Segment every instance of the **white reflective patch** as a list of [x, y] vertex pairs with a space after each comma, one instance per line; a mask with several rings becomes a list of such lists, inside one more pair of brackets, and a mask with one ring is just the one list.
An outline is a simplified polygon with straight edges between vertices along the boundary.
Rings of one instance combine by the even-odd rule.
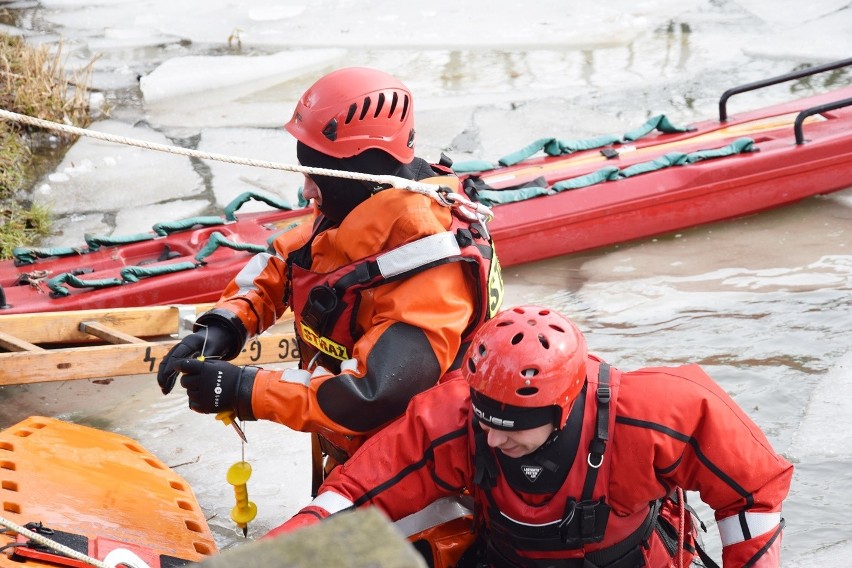
[[460, 255], [460, 248], [452, 232], [444, 232], [425, 237], [397, 248], [376, 258], [381, 275], [387, 278], [420, 267], [440, 259]]
[[254, 280], [263, 272], [272, 256], [268, 253], [258, 253], [252, 257], [240, 271], [235, 278], [235, 282], [239, 288], [239, 295], [244, 295], [257, 288], [254, 284]]
[[331, 514], [333, 514], [353, 506], [353, 502], [338, 494], [332, 491], [326, 491], [319, 494], [310, 504], [311, 506], [315, 506], [323, 509]]
[[347, 359], [340, 364], [341, 371], [348, 371], [352, 372], [357, 373], [358, 369], [358, 363], [357, 359]]
[[443, 523], [472, 514], [473, 504], [472, 498], [468, 496], [452, 496], [436, 500], [421, 510], [395, 522], [394, 525], [406, 538]]
[[308, 371], [300, 369], [288, 368], [283, 371], [280, 380], [283, 382], [301, 384], [307, 387], [310, 383], [311, 375]]
[[311, 377], [312, 378], [320, 376], [332, 374], [330, 371], [321, 366], [316, 366], [312, 372]]
[[[757, 513], [745, 512], [745, 521], [751, 538], [759, 536], [768, 532], [779, 525], [781, 517], [781, 512], [767, 513]], [[717, 524], [723, 546], [727, 546], [741, 542], [746, 541], [746, 536], [741, 525], [741, 520], [739, 515], [733, 515], [733, 516], [720, 520]]]

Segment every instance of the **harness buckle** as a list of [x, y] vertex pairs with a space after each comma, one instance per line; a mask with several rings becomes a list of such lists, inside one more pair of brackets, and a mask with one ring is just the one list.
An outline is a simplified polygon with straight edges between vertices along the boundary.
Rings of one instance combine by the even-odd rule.
[[589, 543], [600, 542], [603, 538], [611, 509], [602, 497], [600, 500], [589, 500], [577, 501], [570, 498], [567, 503], [563, 520], [558, 525], [560, 541], [568, 548], [578, 548]]

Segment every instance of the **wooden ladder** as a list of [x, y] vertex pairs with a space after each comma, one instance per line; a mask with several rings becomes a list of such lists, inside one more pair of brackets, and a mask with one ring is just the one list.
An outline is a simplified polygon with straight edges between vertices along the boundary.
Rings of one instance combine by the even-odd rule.
[[[211, 308], [211, 304], [188, 305], [0, 315], [0, 386], [29, 383], [103, 378], [154, 373], [168, 350], [190, 331], [196, 317]], [[267, 331], [249, 341], [237, 358], [232, 361], [236, 365], [279, 363], [298, 361], [298, 347], [293, 328], [291, 315], [286, 315]]]

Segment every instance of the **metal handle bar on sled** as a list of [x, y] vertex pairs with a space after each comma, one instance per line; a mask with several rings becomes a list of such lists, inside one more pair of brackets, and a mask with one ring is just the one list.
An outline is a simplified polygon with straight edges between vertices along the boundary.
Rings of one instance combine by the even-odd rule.
[[805, 119], [810, 116], [848, 106], [852, 106], [852, 98], [848, 98], [833, 102], [817, 106], [801, 111], [797, 116], [794, 123], [794, 128], [796, 145], [800, 145], [804, 144], [803, 124]]
[[719, 119], [721, 123], [727, 121], [727, 115], [726, 104], [728, 99], [735, 94], [746, 92], [788, 81], [814, 75], [822, 72], [836, 69], [852, 65], [852, 57], [847, 59], [840, 60], [822, 65], [812, 67], [799, 71], [789, 73], [772, 78], [746, 84], [732, 88], [724, 92], [721, 97], [719, 103]]

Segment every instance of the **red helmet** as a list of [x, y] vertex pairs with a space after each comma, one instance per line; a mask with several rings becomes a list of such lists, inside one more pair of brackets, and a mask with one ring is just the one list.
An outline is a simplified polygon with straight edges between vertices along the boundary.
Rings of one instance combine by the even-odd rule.
[[414, 157], [413, 98], [407, 87], [389, 74], [369, 68], [352, 67], [336, 70], [319, 79], [304, 93], [296, 106], [292, 117], [285, 127], [297, 140], [324, 154], [338, 158], [348, 158], [371, 148], [381, 149], [403, 163], [410, 163]]
[[[555, 407], [556, 426], [560, 427], [564, 424], [571, 406], [583, 387], [586, 377], [587, 344], [583, 335], [575, 325], [563, 316], [547, 308], [536, 306], [520, 306], [503, 311], [480, 327], [473, 337], [462, 368], [463, 375], [472, 388], [474, 410], [482, 421], [484, 413], [487, 421], [499, 428], [510, 429], [522, 429], [539, 425], [541, 421], [530, 426], [532, 417], [527, 410]], [[506, 425], [502, 416], [507, 416], [512, 423]]]

